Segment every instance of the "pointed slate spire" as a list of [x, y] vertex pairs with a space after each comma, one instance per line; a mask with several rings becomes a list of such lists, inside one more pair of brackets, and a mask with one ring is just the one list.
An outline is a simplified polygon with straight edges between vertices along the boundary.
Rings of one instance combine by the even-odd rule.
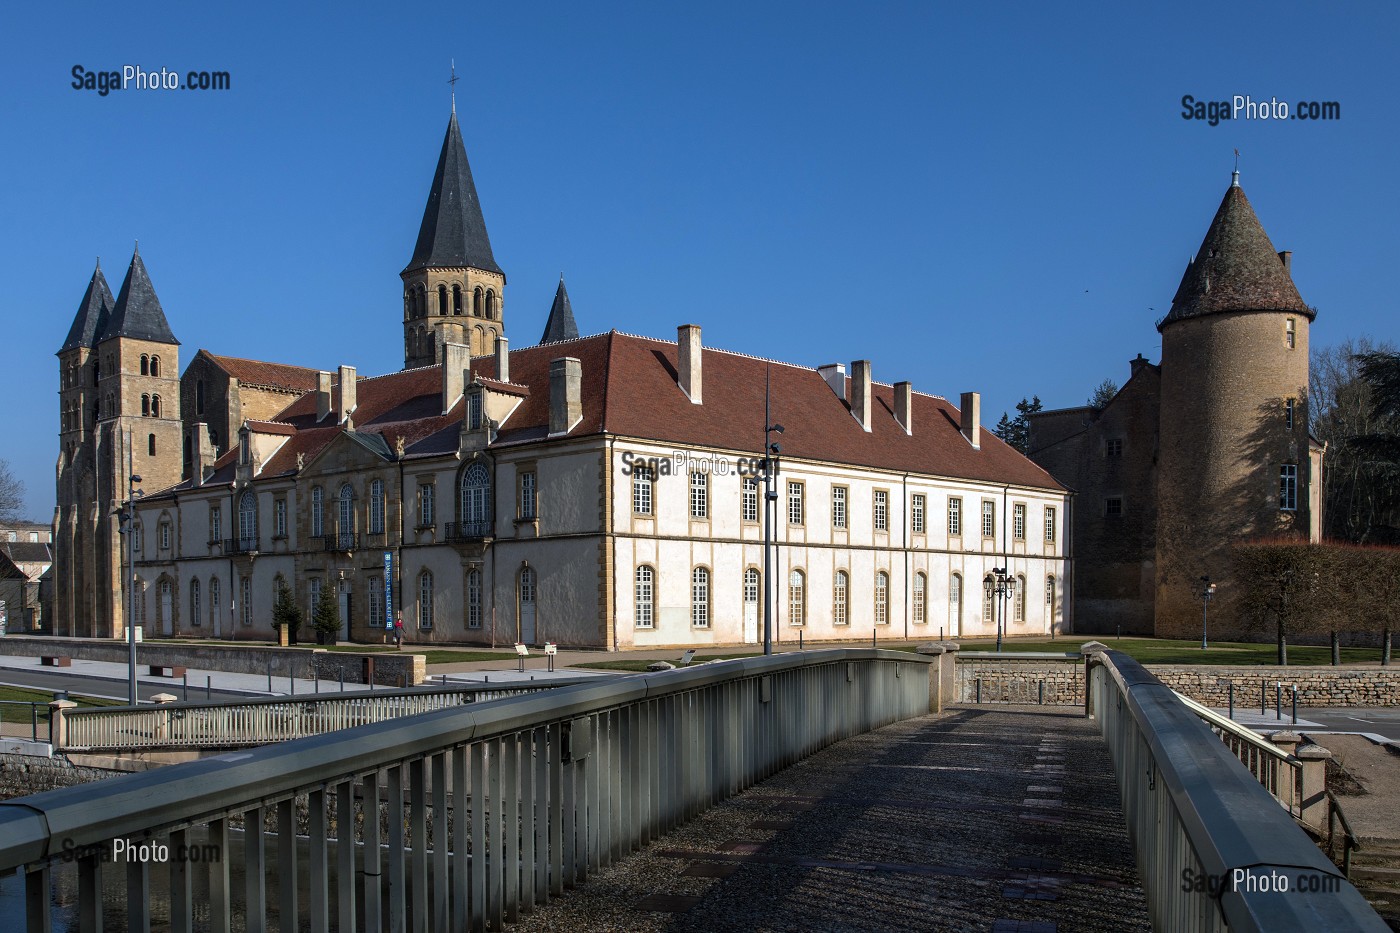
[[450, 118], [412, 259], [404, 271], [408, 272], [425, 267], [457, 268], [468, 267], [504, 275], [495, 262], [457, 119], [455, 109]]
[[1316, 313], [1305, 304], [1292, 280], [1288, 266], [1273, 246], [1239, 184], [1237, 171], [1199, 249], [1185, 271], [1169, 312], [1158, 325], [1158, 329], [1180, 320], [1217, 313], [1247, 311], [1288, 311], [1313, 319]]
[[140, 255], [137, 247], [106, 326], [98, 337], [99, 341], [117, 337], [125, 337], [177, 345], [179, 341], [173, 335]]
[[59, 353], [79, 347], [93, 348], [107, 326], [110, 315], [115, 303], [98, 261], [67, 337]]
[[579, 338], [579, 332], [572, 311], [562, 274], [543, 334], [539, 344], [546, 344]]

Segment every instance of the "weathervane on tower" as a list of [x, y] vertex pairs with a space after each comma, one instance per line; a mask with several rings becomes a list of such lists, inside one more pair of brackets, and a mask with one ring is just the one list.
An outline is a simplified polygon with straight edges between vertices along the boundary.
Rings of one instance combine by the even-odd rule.
[[455, 85], [459, 79], [455, 72], [455, 59], [451, 59], [451, 76], [448, 83], [451, 87], [451, 111], [455, 116]]

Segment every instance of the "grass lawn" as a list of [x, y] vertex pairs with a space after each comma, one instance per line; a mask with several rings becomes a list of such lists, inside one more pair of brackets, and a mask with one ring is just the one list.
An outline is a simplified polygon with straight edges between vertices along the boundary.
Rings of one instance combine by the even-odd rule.
[[[0, 703], [0, 718], [7, 722], [27, 724], [31, 722], [31, 710], [29, 706], [16, 704], [35, 702], [40, 703], [39, 718], [41, 723], [47, 723], [49, 712], [48, 705], [53, 699], [53, 692], [49, 691], [0, 685], [0, 701], [17, 701]], [[126, 704], [122, 701], [90, 697], [73, 694], [68, 697], [80, 707], [105, 706], [121, 706]]]

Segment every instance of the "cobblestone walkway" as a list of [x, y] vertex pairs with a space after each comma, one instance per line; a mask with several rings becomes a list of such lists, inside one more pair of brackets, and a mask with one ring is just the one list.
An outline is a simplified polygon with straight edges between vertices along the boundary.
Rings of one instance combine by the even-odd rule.
[[510, 928], [528, 931], [777, 931], [978, 930], [999, 933], [1036, 933], [1148, 931], [1146, 906], [1125, 830], [1107, 747], [1080, 711], [1062, 707], [967, 707], [894, 725], [838, 744], [734, 798], [610, 868]]

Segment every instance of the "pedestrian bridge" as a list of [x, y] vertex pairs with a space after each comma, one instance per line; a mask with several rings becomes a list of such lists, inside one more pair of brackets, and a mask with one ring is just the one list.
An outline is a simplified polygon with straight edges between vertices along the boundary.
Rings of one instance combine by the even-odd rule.
[[414, 930], [529, 928], [826, 929], [1385, 930], [1386, 926], [1297, 825], [1316, 803], [1296, 755], [1220, 740], [1202, 718], [1129, 658], [1106, 650], [1086, 664], [1088, 716], [1061, 708], [945, 708], [954, 683], [952, 657], [860, 649], [781, 655], [579, 685], [390, 720], [0, 803], [0, 871], [17, 873], [4, 915], [27, 929]]

